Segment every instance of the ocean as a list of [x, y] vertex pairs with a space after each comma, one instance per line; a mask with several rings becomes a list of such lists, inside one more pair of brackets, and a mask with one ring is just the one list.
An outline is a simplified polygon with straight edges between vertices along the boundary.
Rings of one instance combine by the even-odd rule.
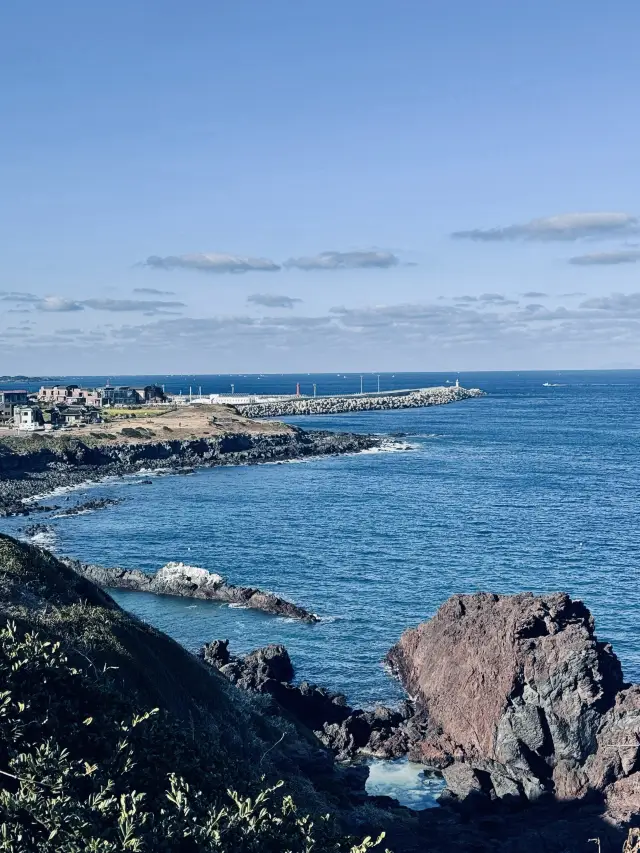
[[[460, 373], [461, 385], [485, 389], [487, 397], [442, 407], [287, 419], [303, 427], [394, 435], [394, 450], [279, 464], [202, 470], [188, 476], [153, 477], [153, 485], [142, 485], [137, 477], [95, 485], [58, 497], [63, 506], [92, 497], [122, 498], [121, 504], [93, 513], [51, 521], [56, 533], [50, 544], [60, 553], [103, 564], [154, 570], [173, 559], [219, 572], [235, 583], [269, 589], [321, 615], [320, 624], [308, 625], [224, 605], [124, 592], [113, 593], [121, 604], [194, 650], [214, 638], [229, 638], [231, 651], [241, 653], [269, 642], [285, 643], [299, 677], [345, 693], [353, 705], [397, 702], [403, 692], [383, 667], [383, 656], [405, 628], [428, 618], [450, 594], [480, 590], [500, 592], [563, 590], [585, 602], [595, 616], [598, 636], [612, 643], [629, 680], [640, 680], [640, 511], [638, 489], [640, 470], [640, 371], [534, 373]], [[159, 382], [172, 391], [214, 391], [281, 392], [317, 383], [318, 393], [360, 390], [360, 374], [281, 376], [110, 377], [113, 383]], [[423, 386], [455, 381], [457, 374], [380, 374], [380, 389]], [[4, 519], [0, 531], [15, 534], [31, 520]], [[377, 390], [377, 374], [364, 374], [364, 390]], [[68, 380], [96, 384], [107, 377], [73, 377]]]

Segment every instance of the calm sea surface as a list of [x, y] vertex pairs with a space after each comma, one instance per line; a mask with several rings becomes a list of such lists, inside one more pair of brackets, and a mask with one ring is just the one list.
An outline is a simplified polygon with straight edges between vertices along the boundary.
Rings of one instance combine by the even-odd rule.
[[[153, 570], [173, 559], [220, 572], [234, 583], [256, 585], [300, 603], [323, 617], [319, 625], [311, 626], [215, 604], [116, 592], [117, 601], [194, 650], [213, 638], [230, 638], [232, 651], [243, 652], [268, 642], [286, 643], [299, 676], [345, 692], [354, 704], [396, 700], [402, 693], [382, 667], [383, 656], [405, 628], [427, 618], [451, 593], [484, 590], [499, 592], [564, 590], [585, 601], [595, 615], [599, 636], [612, 642], [629, 680], [640, 680], [640, 507], [637, 494], [640, 471], [640, 371], [460, 374], [461, 383], [488, 391], [484, 399], [428, 409], [289, 419], [307, 428], [395, 434], [412, 449], [286, 464], [204, 470], [189, 476], [154, 477], [153, 485], [140, 485], [135, 478], [95, 486], [60, 498], [64, 505], [100, 495], [122, 498], [123, 504], [98, 512], [54, 521], [58, 553], [101, 563]], [[317, 384], [319, 392], [360, 390], [360, 374], [270, 377], [152, 377], [172, 390], [224, 390], [276, 392]], [[413, 387], [455, 381], [456, 374], [381, 374], [381, 388]], [[14, 533], [27, 522], [18, 519], [2, 521], [1, 530]], [[364, 376], [364, 390], [377, 388], [377, 374]], [[112, 381], [135, 384], [152, 378], [111, 377]]]

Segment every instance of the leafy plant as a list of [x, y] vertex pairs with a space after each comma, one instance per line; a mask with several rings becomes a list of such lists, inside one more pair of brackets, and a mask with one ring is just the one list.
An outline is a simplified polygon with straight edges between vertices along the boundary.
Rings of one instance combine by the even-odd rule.
[[366, 853], [383, 840], [368, 837], [358, 844], [336, 836], [328, 814], [316, 819], [298, 812], [292, 797], [282, 791], [283, 782], [242, 793], [225, 784], [225, 762], [203, 771], [192, 748], [160, 710], [132, 711], [111, 687], [108, 670], [88, 670], [70, 659], [59, 642], [52, 642], [9, 621], [0, 631], [0, 801], [0, 850], [12, 853], [227, 853]]

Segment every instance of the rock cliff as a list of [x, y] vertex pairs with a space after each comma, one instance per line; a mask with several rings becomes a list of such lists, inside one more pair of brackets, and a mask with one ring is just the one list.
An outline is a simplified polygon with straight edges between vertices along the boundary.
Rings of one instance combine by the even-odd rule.
[[406, 753], [406, 738], [398, 734], [401, 725], [412, 715], [408, 705], [399, 710], [393, 710], [380, 705], [370, 712], [350, 707], [344, 695], [305, 681], [293, 685], [294, 669], [286, 648], [278, 644], [272, 644], [239, 657], [232, 656], [228, 649], [228, 640], [215, 640], [201, 648], [200, 655], [205, 662], [216, 669], [238, 687], [251, 692], [271, 696], [277, 705], [314, 732], [319, 741], [331, 750], [339, 761], [349, 761], [363, 755], [382, 757], [398, 757]]

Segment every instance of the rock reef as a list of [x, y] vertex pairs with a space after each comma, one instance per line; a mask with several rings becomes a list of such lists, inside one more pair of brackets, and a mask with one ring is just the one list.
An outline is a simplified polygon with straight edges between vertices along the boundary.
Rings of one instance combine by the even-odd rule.
[[66, 508], [59, 510], [56, 514], [56, 518], [65, 518], [96, 511], [102, 509], [120, 504], [122, 499], [102, 498], [94, 499]]
[[441, 770], [451, 792], [462, 799], [472, 794], [490, 797], [535, 800], [547, 792], [559, 800], [581, 799], [592, 791], [605, 797], [611, 819], [623, 820], [640, 811], [640, 687], [624, 685], [621, 666], [610, 645], [597, 640], [593, 619], [585, 605], [562, 593], [544, 596], [525, 594], [509, 596], [482, 593], [449, 598], [432, 619], [404, 633], [387, 658], [414, 701], [419, 726], [414, 726], [409, 756]]
[[256, 609], [273, 615], [282, 616], [314, 624], [319, 619], [316, 615], [271, 593], [250, 587], [237, 586], [230, 584], [220, 575], [202, 568], [190, 566], [177, 562], [170, 562], [154, 573], [146, 573], [135, 569], [109, 568], [65, 558], [64, 563], [80, 575], [104, 589], [117, 589], [214, 601]]
[[277, 417], [303, 415], [328, 415], [364, 411], [418, 408], [451, 403], [484, 396], [484, 392], [479, 389], [467, 389], [457, 386], [445, 386], [385, 395], [350, 395], [293, 399], [235, 405], [235, 409], [242, 415], [252, 418]]

